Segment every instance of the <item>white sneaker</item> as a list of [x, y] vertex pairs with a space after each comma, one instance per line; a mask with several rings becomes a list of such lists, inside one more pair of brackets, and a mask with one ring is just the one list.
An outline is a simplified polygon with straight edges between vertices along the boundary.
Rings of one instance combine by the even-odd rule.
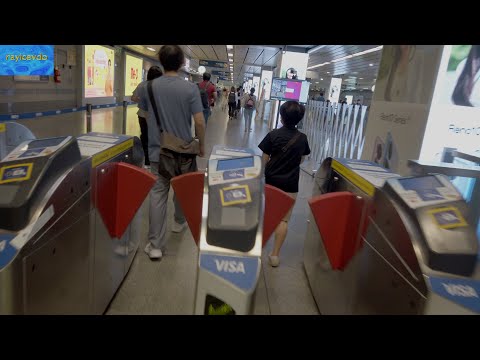
[[174, 221], [172, 227], [172, 232], [177, 233], [179, 233], [186, 229], [187, 225], [187, 223], [186, 221], [182, 224], [177, 223], [174, 219]]
[[163, 255], [162, 251], [153, 247], [149, 241], [144, 250], [146, 254], [151, 258], [149, 259], [161, 259]]
[[268, 257], [270, 265], [273, 267], [278, 267], [280, 262], [278, 256], [274, 256], [270, 255]]

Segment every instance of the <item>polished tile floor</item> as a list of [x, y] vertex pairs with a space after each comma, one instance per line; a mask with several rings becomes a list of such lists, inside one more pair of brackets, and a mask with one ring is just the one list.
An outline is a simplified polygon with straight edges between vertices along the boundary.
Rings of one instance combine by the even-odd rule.
[[[128, 274], [109, 307], [106, 314], [176, 314], [187, 315], [193, 313], [194, 297], [198, 251], [190, 232], [186, 231], [182, 234], [167, 233], [170, 235], [166, 254], [161, 261], [150, 261], [143, 250], [147, 239], [142, 240], [140, 247]], [[279, 315], [288, 314], [311, 315], [319, 313], [311, 293], [303, 267], [303, 246], [309, 209], [306, 200], [311, 193], [313, 182], [311, 177], [301, 172], [300, 192], [291, 217], [288, 236], [282, 249], [280, 266], [272, 269], [267, 262], [267, 256], [273, 243], [272, 237], [264, 249], [262, 260], [262, 269], [256, 294], [254, 314], [263, 315]], [[229, 120], [227, 113], [218, 108], [213, 113], [208, 123], [206, 138], [206, 150], [207, 156], [215, 144], [222, 144], [230, 146], [249, 147], [259, 151], [257, 146], [268, 131], [267, 124], [258, 120], [252, 123], [252, 132], [244, 132], [244, 122], [241, 116], [237, 119]], [[66, 135], [79, 135], [86, 132], [85, 117], [84, 113], [42, 119], [21, 121], [24, 125], [28, 126], [37, 137], [48, 137]], [[122, 107], [113, 109], [95, 110], [93, 118], [91, 131], [122, 133]], [[139, 131], [135, 106], [129, 106], [127, 113], [126, 133], [139, 136]], [[169, 200], [168, 227], [171, 228], [173, 203]], [[200, 169], [205, 168], [206, 159], [199, 159], [198, 164]], [[147, 218], [144, 226], [148, 226]]]

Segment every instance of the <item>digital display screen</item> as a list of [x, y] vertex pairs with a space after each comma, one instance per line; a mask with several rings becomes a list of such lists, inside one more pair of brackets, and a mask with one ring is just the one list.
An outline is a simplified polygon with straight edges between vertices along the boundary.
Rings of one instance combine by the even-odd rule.
[[126, 54], [125, 61], [125, 96], [131, 96], [138, 85], [142, 80], [143, 59], [139, 58]]
[[109, 97], [113, 96], [114, 80], [115, 53], [113, 49], [98, 45], [85, 45], [84, 79], [85, 98], [104, 97]]
[[31, 141], [28, 145], [28, 149], [44, 148], [49, 147], [57, 146], [63, 141], [67, 138], [65, 137], [57, 137], [55, 138], [51, 138]]
[[445, 186], [434, 176], [425, 176], [423, 177], [419, 177], [402, 179], [398, 180], [402, 187], [406, 190], [420, 191], [425, 190], [434, 189]]
[[216, 171], [221, 171], [246, 168], [255, 166], [254, 165], [254, 158], [252, 157], [246, 157], [242, 158], [237, 158], [222, 160], [218, 160], [217, 167]]
[[308, 95], [310, 84], [308, 81], [300, 80], [295, 80], [283, 78], [273, 78], [272, 83], [270, 97], [271, 99], [285, 101], [291, 100], [300, 102], [301, 103], [306, 103], [308, 99]]

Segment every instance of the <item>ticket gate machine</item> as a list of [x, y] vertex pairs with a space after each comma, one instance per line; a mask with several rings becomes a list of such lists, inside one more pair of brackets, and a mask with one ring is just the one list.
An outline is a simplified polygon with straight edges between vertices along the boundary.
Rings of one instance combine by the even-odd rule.
[[[209, 160], [206, 172], [189, 174], [172, 179], [172, 185], [181, 204], [193, 235], [199, 246], [199, 262], [194, 313], [200, 315], [239, 315], [253, 313], [254, 296], [261, 268], [261, 254], [262, 248], [280, 221], [293, 205], [294, 201], [290, 196], [278, 189], [264, 184], [264, 178], [261, 158], [248, 149], [239, 149], [216, 146]], [[197, 209], [192, 212], [193, 205]]]
[[88, 133], [77, 138], [69, 136], [25, 141], [8, 154], [0, 163], [0, 314], [100, 314], [104, 312], [129, 269], [141, 238], [148, 227], [142, 224], [148, 210], [145, 200], [155, 181], [154, 177], [140, 167], [143, 163], [143, 152], [139, 139], [129, 136], [95, 133]]
[[314, 196], [309, 202], [312, 212], [308, 226], [304, 252], [304, 264], [313, 294], [321, 313], [330, 314], [480, 314], [480, 268], [478, 264], [478, 240], [473, 226], [467, 221], [469, 210], [462, 196], [444, 175], [427, 175], [415, 177], [401, 177], [370, 162], [344, 159], [327, 159], [316, 174]]

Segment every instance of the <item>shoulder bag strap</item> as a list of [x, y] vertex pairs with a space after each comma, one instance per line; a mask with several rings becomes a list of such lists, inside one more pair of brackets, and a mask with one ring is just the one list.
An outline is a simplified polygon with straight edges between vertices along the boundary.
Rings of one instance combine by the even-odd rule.
[[275, 157], [271, 157], [267, 164], [270, 168], [275, 162], [275, 164], [284, 158], [285, 154], [290, 147], [299, 139], [302, 133], [301, 132], [297, 130], [297, 132], [281, 150], [283, 151], [276, 156]]
[[147, 86], [149, 97], [155, 115], [156, 121], [161, 133], [163, 133], [163, 130], [160, 123], [158, 111], [155, 100], [153, 95], [152, 80], [150, 80], [149, 82], [148, 80]]
[[301, 132], [297, 130], [296, 134], [292, 137], [288, 143], [282, 148], [282, 152], [284, 152], [285, 153], [300, 137], [302, 133]]

